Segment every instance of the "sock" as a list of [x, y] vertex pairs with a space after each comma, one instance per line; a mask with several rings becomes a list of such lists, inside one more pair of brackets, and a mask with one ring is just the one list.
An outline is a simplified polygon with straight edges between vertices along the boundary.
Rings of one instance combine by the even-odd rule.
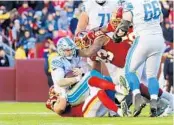
[[131, 92], [132, 91], [140, 88], [140, 84], [139, 80], [137, 76], [134, 72], [130, 72], [126, 74], [126, 78], [129, 84]]
[[133, 92], [133, 96], [138, 95], [136, 94], [140, 94], [140, 90], [138, 89], [134, 89], [136, 90], [133, 90], [132, 94]]
[[159, 84], [157, 78], [153, 77], [151, 78], [149, 78], [148, 81], [148, 89], [151, 99], [157, 99], [158, 98], [159, 88]]
[[151, 94], [153, 95], [150, 95], [151, 101], [153, 99], [157, 100], [158, 98], [159, 97], [155, 94]]
[[[140, 85], [140, 89], [141, 95], [145, 97], [150, 100], [150, 95], [148, 89], [148, 88], [145, 84], [141, 83]], [[163, 91], [160, 87], [159, 90], [158, 98], [159, 97], [162, 95]]]
[[110, 90], [115, 91], [115, 85], [111, 82], [108, 81], [94, 76], [95, 77], [91, 77], [88, 81], [88, 84], [95, 87], [105, 90]]
[[97, 95], [100, 101], [101, 101], [104, 106], [111, 110], [115, 112], [117, 112], [118, 108], [114, 101], [111, 100], [107, 95], [104, 90], [100, 90]]

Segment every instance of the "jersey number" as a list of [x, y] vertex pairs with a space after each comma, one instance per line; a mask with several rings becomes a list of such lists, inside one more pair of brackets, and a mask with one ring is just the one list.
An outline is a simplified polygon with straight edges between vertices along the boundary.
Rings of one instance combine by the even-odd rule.
[[98, 16], [101, 17], [101, 21], [100, 26], [101, 27], [104, 25], [105, 21], [106, 19], [108, 23], [110, 19], [110, 14], [108, 13], [104, 14], [106, 13], [99, 13]]
[[104, 62], [111, 62], [113, 60], [114, 56], [112, 52], [104, 50], [105, 49], [100, 49], [97, 53], [97, 55], [96, 60]]
[[153, 2], [144, 4], [144, 10], [145, 14], [144, 21], [149, 21], [153, 19], [159, 19], [159, 17], [161, 13], [160, 6], [158, 2], [156, 1], [151, 1]]

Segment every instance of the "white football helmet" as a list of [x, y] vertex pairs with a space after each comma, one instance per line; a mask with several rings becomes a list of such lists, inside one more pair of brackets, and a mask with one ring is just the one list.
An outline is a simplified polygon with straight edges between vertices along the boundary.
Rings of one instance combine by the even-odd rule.
[[[61, 38], [60, 38], [57, 43], [57, 50], [59, 55], [64, 57], [68, 59], [72, 59], [73, 57], [74, 55], [75, 57], [76, 51], [76, 46], [74, 42], [71, 38], [65, 37]], [[66, 50], [72, 50], [72, 55], [68, 56], [66, 56], [64, 52]]]

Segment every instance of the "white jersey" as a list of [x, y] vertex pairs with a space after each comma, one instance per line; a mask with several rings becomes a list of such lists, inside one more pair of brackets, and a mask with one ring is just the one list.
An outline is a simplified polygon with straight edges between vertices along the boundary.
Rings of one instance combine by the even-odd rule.
[[87, 13], [89, 18], [88, 18], [89, 20], [87, 29], [89, 30], [97, 27], [106, 25], [109, 21], [111, 17], [112, 12], [114, 12], [114, 11], [118, 5], [118, 0], [110, 0], [106, 1], [106, 3], [102, 6], [98, 4], [97, 4], [95, 0], [88, 0], [84, 2], [83, 10]]
[[145, 35], [162, 34], [162, 30], [160, 25], [161, 7], [159, 1], [160, 0], [127, 0], [127, 1], [124, 6], [124, 11], [131, 11], [133, 16], [133, 23], [134, 31], [136, 35], [136, 36], [140, 36], [141, 34]]
[[89, 69], [89, 67], [87, 67], [87, 63], [80, 57], [73, 57], [70, 62], [67, 58], [64, 57], [58, 56], [54, 58], [51, 63], [51, 73], [55, 89], [55, 91], [64, 97], [68, 96], [67, 95], [67, 91], [69, 90], [69, 87], [60, 87], [57, 82], [58, 81], [63, 78], [64, 78], [67, 73], [73, 70], [73, 68], [82, 68], [83, 72], [87, 72]]

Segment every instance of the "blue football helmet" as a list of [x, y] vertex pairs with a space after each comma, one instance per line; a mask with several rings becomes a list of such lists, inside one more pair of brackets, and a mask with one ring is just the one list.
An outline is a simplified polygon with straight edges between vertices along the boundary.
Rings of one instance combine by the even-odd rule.
[[[76, 48], [77, 48], [74, 42], [71, 38], [65, 37], [61, 38], [60, 38], [57, 43], [57, 50], [59, 55], [64, 57], [68, 59], [72, 59], [74, 55], [75, 57], [76, 53]], [[72, 55], [68, 56], [66, 56], [64, 52], [66, 50], [71, 50], [72, 51]]]

